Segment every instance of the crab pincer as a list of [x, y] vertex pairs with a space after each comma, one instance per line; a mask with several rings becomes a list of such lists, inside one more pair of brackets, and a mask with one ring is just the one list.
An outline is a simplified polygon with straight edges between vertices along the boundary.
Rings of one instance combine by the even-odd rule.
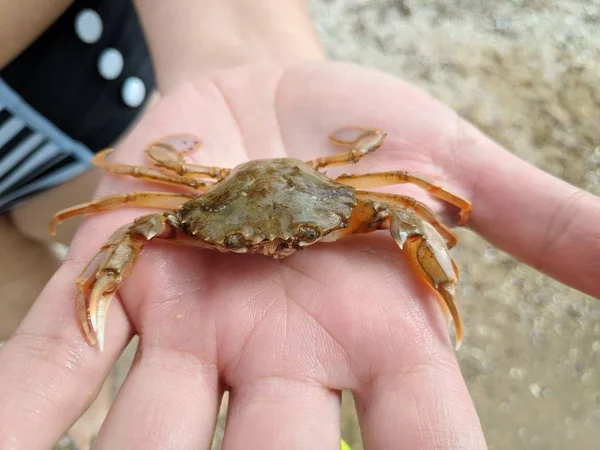
[[463, 336], [462, 323], [455, 302], [456, 283], [458, 278], [458, 268], [451, 256], [444, 241], [431, 224], [426, 222], [407, 210], [391, 210], [390, 231], [397, 244], [405, 253], [418, 275], [434, 288], [446, 317], [453, 320], [456, 332], [456, 351], [460, 348]]
[[124, 278], [128, 276], [132, 269], [145, 244], [150, 240], [155, 238], [164, 239], [172, 238], [175, 233], [166, 216], [157, 214], [140, 217], [132, 223], [122, 226], [111, 236], [81, 273], [76, 282], [77, 288], [77, 312], [84, 334], [90, 345], [97, 345], [102, 352], [104, 347], [106, 318], [109, 305]]

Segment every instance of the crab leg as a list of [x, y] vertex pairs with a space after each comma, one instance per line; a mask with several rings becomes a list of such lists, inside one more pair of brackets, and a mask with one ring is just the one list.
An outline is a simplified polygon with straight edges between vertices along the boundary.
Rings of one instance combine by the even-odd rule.
[[105, 325], [109, 303], [126, 276], [130, 273], [145, 244], [152, 239], [173, 239], [176, 235], [176, 229], [170, 221], [168, 215], [153, 214], [138, 218], [132, 223], [124, 225], [115, 232], [81, 273], [76, 282], [77, 288], [77, 314], [85, 336], [90, 345], [98, 345], [99, 349], [103, 351], [105, 332]]
[[375, 128], [348, 127], [337, 130], [328, 137], [337, 146], [349, 148], [349, 151], [315, 159], [306, 162], [317, 170], [323, 168], [349, 164], [358, 162], [364, 156], [378, 149], [381, 145], [387, 134]]
[[196, 179], [200, 179], [208, 177], [219, 181], [226, 177], [231, 171], [231, 169], [194, 164], [185, 162], [184, 159], [185, 154], [195, 151], [201, 146], [201, 141], [193, 135], [181, 134], [183, 135], [173, 135], [167, 136], [149, 145], [146, 154], [154, 165], [174, 172], [179, 175]]
[[131, 205], [141, 207], [171, 210], [177, 208], [183, 203], [197, 197], [196, 193], [143, 192], [132, 192], [124, 194], [117, 194], [103, 197], [90, 202], [67, 208], [55, 214], [50, 223], [49, 228], [51, 236], [55, 234], [55, 227], [60, 223], [65, 220], [79, 215], [96, 213], [111, 210], [123, 205]]
[[432, 210], [426, 205], [418, 201], [411, 197], [406, 196], [366, 191], [356, 191], [355, 194], [357, 198], [365, 200], [370, 200], [410, 209], [414, 211], [417, 215], [433, 226], [446, 240], [446, 245], [449, 250], [457, 244], [457, 236], [448, 227], [439, 221]]
[[408, 208], [399, 207], [402, 202], [397, 199], [393, 203], [389, 198], [384, 202], [371, 197], [372, 192], [364, 193], [359, 191], [358, 202], [354, 209], [347, 227], [335, 231], [325, 238], [325, 242], [332, 242], [344, 237], [359, 233], [367, 233], [379, 230], [389, 229], [392, 236], [400, 248], [407, 257], [420, 278], [435, 290], [440, 304], [447, 318], [453, 320], [456, 331], [456, 348], [458, 349], [462, 341], [462, 323], [455, 302], [455, 288], [458, 278], [458, 268], [451, 256], [442, 236], [433, 224], [428, 222], [428, 217], [419, 217], [416, 211], [412, 211], [412, 202], [407, 200]]
[[440, 186], [434, 184], [421, 177], [409, 173], [405, 171], [390, 171], [377, 173], [353, 175], [342, 175], [334, 180], [338, 183], [354, 187], [358, 189], [365, 189], [400, 184], [409, 183], [413, 184], [424, 190], [433, 196], [447, 202], [460, 209], [460, 218], [459, 225], [463, 225], [467, 222], [471, 209], [471, 203]]
[[456, 265], [441, 237], [436, 231], [432, 225], [423, 220], [407, 209], [391, 209], [388, 211], [390, 231], [394, 239], [400, 248], [408, 257], [410, 262], [420, 277], [436, 290], [440, 304], [445, 313], [453, 319], [456, 332], [456, 350], [460, 347], [463, 334], [461, 320], [455, 302], [455, 293], [457, 277]]
[[211, 187], [213, 183], [199, 180], [165, 172], [159, 169], [114, 163], [105, 162], [106, 157], [113, 149], [109, 148], [102, 151], [95, 155], [91, 162], [96, 166], [113, 173], [135, 177], [159, 183], [182, 186], [186, 186], [202, 190]]

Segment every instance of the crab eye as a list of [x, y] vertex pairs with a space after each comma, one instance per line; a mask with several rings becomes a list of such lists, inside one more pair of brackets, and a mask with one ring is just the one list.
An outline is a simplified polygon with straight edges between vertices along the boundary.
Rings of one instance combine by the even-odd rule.
[[243, 235], [240, 233], [234, 233], [229, 235], [225, 238], [224, 243], [227, 248], [229, 248], [233, 249], [242, 247], [245, 243], [245, 239]]
[[318, 231], [314, 227], [307, 225], [301, 225], [298, 229], [297, 234], [297, 238], [303, 241], [307, 242], [311, 242], [317, 239], [320, 235]]

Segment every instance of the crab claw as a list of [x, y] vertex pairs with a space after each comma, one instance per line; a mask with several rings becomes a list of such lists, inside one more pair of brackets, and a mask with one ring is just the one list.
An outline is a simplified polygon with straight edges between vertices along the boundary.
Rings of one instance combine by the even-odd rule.
[[[114, 274], [103, 272], [96, 281], [87, 300], [87, 316], [86, 318], [91, 326], [91, 330], [101, 352], [104, 348], [105, 334], [105, 326], [108, 307], [118, 286], [116, 278]], [[82, 301], [85, 303], [86, 299], [82, 297]]]
[[339, 146], [344, 147], [348, 147], [356, 152], [355, 159], [359, 160], [363, 156], [372, 152], [380, 147], [387, 135], [386, 133], [374, 128], [352, 127], [346, 127], [337, 130], [329, 136], [330, 141]]
[[82, 330], [89, 344], [93, 346], [97, 344], [101, 352], [104, 348], [106, 323], [108, 308], [111, 301], [119, 287], [132, 269], [145, 244], [153, 238], [170, 238], [174, 235], [172, 226], [164, 215], [154, 214], [141, 217], [131, 224], [124, 225], [114, 233], [81, 273], [77, 281], [77, 313]]
[[158, 140], [149, 145], [150, 148], [163, 148], [175, 153], [190, 153], [198, 150], [202, 145], [202, 141], [195, 135], [187, 133], [175, 134], [164, 136]]
[[109, 305], [125, 274], [134, 262], [139, 251], [135, 248], [141, 246], [130, 238], [127, 232], [129, 227], [125, 226], [116, 231], [82, 272], [77, 280], [77, 314], [85, 336], [90, 345], [97, 345], [102, 352], [104, 347], [106, 318]]
[[201, 140], [193, 135], [187, 134], [180, 135], [170, 135], [152, 143], [146, 150], [146, 154], [150, 161], [156, 166], [173, 171], [182, 176], [194, 177], [197, 176], [202, 180], [205, 176], [219, 180], [224, 178], [230, 173], [230, 169], [210, 166], [203, 166], [196, 164], [185, 162], [185, 156], [199, 149], [202, 145]]
[[458, 275], [458, 270], [442, 238], [432, 225], [424, 221], [407, 209], [397, 209], [390, 212], [390, 231], [398, 245], [408, 257], [410, 262], [417, 272], [436, 292], [442, 308], [447, 318], [453, 320], [456, 332], [456, 341], [455, 350], [459, 349], [462, 342], [463, 333], [461, 320], [455, 302], [455, 292]]

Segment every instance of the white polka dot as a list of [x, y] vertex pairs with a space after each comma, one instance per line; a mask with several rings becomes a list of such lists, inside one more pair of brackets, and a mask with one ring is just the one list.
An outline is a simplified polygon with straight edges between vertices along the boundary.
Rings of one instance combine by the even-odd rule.
[[114, 80], [122, 73], [124, 64], [123, 56], [117, 49], [111, 48], [106, 48], [100, 55], [98, 61], [98, 71], [103, 78], [107, 80]]
[[82, 9], [77, 15], [75, 19], [75, 31], [80, 40], [89, 44], [97, 42], [102, 35], [103, 27], [102, 19], [97, 12], [91, 9]]
[[125, 104], [130, 107], [134, 108], [140, 106], [143, 102], [145, 98], [146, 93], [146, 89], [145, 85], [142, 80], [136, 77], [128, 77], [124, 82], [122, 86], [121, 93], [122, 98]]

